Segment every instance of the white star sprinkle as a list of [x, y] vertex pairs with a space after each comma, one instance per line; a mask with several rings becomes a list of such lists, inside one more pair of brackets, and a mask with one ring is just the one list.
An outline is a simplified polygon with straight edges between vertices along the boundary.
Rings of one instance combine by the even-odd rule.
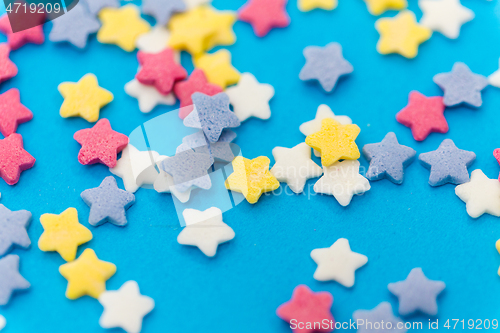
[[167, 48], [167, 44], [170, 37], [170, 33], [167, 29], [160, 25], [156, 25], [153, 29], [146, 33], [141, 35], [136, 41], [136, 45], [139, 50], [144, 52], [151, 53], [158, 53], [162, 51]]
[[459, 185], [455, 188], [455, 193], [460, 199], [466, 203], [466, 212], [473, 218], [477, 218], [486, 213], [490, 214], [494, 216], [500, 217], [500, 182], [496, 179], [489, 179], [479, 168], [471, 172], [471, 177], [470, 182]]
[[160, 167], [160, 163], [164, 160], [170, 157], [167, 156], [162, 155], [157, 158], [156, 163], [158, 170], [160, 170], [159, 176], [155, 179], [154, 184], [154, 189], [159, 193], [170, 193], [176, 197], [180, 202], [185, 203], [189, 200], [191, 191], [193, 187], [192, 187], [187, 190], [183, 192], [178, 191], [174, 185], [175, 185], [174, 181], [172, 176], [164, 171]]
[[340, 205], [345, 206], [349, 205], [354, 194], [361, 194], [369, 190], [370, 186], [369, 182], [366, 178], [359, 174], [359, 168], [360, 164], [358, 160], [343, 160], [345, 161], [335, 163], [328, 167], [323, 167], [324, 175], [316, 183], [313, 188], [315, 192], [324, 194], [333, 195]]
[[[489, 84], [495, 87], [500, 88], [500, 69], [496, 71], [489, 76], [488, 79]], [[499, 68], [500, 66], [500, 59], [499, 61]]]
[[460, 33], [460, 29], [463, 24], [472, 20], [475, 16], [473, 11], [461, 5], [459, 0], [419, 0], [419, 6], [423, 13], [420, 24], [433, 30], [441, 33], [445, 36], [451, 39], [456, 39]]
[[153, 86], [145, 85], [141, 83], [135, 79], [125, 84], [125, 92], [130, 96], [138, 99], [140, 111], [144, 113], [148, 113], [152, 111], [156, 106], [160, 104], [167, 105], [174, 105], [176, 101], [175, 96], [171, 93], [167, 95], [163, 95], [157, 91], [157, 89]]
[[177, 240], [179, 244], [196, 246], [207, 256], [211, 257], [215, 256], [219, 244], [232, 240], [235, 236], [234, 230], [222, 221], [222, 213], [220, 209], [215, 207], [212, 207], [204, 211], [201, 211], [193, 209], [184, 209], [183, 214], [186, 224], [186, 226], [178, 236]]
[[319, 281], [326, 281], [333, 280], [346, 287], [353, 287], [355, 280], [355, 271], [367, 263], [368, 259], [365, 255], [357, 253], [351, 251], [348, 240], [344, 238], [339, 238], [330, 248], [324, 248], [316, 249], [311, 252], [311, 258], [315, 261], [318, 266], [313, 277]]

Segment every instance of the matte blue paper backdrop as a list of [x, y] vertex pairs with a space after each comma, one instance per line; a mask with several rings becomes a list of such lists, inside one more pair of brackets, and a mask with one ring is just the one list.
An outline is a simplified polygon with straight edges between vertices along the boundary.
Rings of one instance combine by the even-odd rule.
[[[92, 126], [81, 118], [63, 119], [58, 114], [63, 100], [56, 88], [63, 81], [77, 81], [86, 73], [95, 73], [102, 87], [111, 91], [116, 98], [100, 112], [117, 131], [128, 134], [144, 122], [178, 106], [158, 108], [146, 115], [139, 111], [136, 100], [125, 94], [124, 85], [134, 77], [138, 64], [134, 53], [127, 53], [116, 46], [100, 44], [93, 36], [84, 52], [66, 44], [27, 45], [11, 53], [11, 58], [19, 68], [18, 76], [0, 85], [1, 93], [12, 87], [20, 88], [22, 102], [35, 113], [33, 120], [19, 127], [27, 149], [37, 160], [34, 168], [23, 173], [19, 183], [11, 187], [0, 181], [1, 203], [13, 210], [25, 209], [34, 213], [29, 231], [33, 246], [27, 251], [17, 249], [12, 252], [21, 256], [20, 272], [33, 285], [28, 291], [17, 295], [0, 312], [7, 320], [6, 333], [19, 332], [101, 332], [98, 322], [102, 306], [89, 296], [71, 302], [64, 295], [67, 283], [57, 270], [64, 262], [57, 253], [42, 253], [36, 245], [43, 230], [38, 219], [42, 213], [60, 213], [70, 206], [78, 209], [80, 221], [93, 232], [93, 240], [79, 248], [79, 254], [86, 248], [93, 248], [100, 259], [116, 264], [117, 272], [107, 283], [108, 290], [115, 290], [128, 280], [137, 280], [142, 293], [155, 299], [156, 309], [144, 319], [143, 332], [290, 333], [287, 324], [275, 315], [276, 307], [290, 299], [294, 287], [304, 283], [315, 291], [329, 291], [334, 297], [332, 312], [337, 322], [349, 321], [354, 310], [371, 308], [387, 300], [397, 309], [397, 300], [387, 289], [388, 283], [403, 280], [413, 267], [422, 267], [428, 278], [445, 281], [447, 288], [438, 299], [441, 330], [446, 319], [493, 319], [499, 316], [500, 279], [497, 274], [500, 258], [494, 244], [500, 237], [500, 219], [488, 216], [474, 220], [466, 214], [465, 204], [456, 197], [452, 184], [434, 188], [428, 185], [429, 172], [416, 161], [406, 169], [404, 184], [398, 186], [386, 180], [371, 183], [372, 189], [342, 208], [333, 197], [312, 194], [313, 179], [306, 184], [309, 195], [293, 195], [285, 185], [288, 194], [263, 196], [255, 206], [244, 202], [223, 215], [224, 221], [236, 231], [235, 239], [221, 246], [215, 258], [207, 258], [197, 248], [178, 245], [176, 238], [181, 230], [171, 196], [142, 188], [136, 193], [136, 203], [127, 211], [128, 225], [123, 228], [108, 224], [95, 228], [88, 224], [89, 209], [79, 196], [82, 191], [99, 185], [110, 173], [104, 165], [81, 166], [77, 159], [79, 145], [72, 137], [77, 130]], [[251, 72], [260, 82], [273, 84], [276, 94], [271, 102], [272, 116], [268, 121], [250, 119], [237, 128], [236, 142], [247, 159], [266, 154], [273, 161], [271, 151], [276, 146], [292, 147], [304, 140], [298, 125], [314, 118], [318, 104], [327, 103], [336, 114], [349, 116], [362, 129], [357, 141], [360, 148], [367, 143], [379, 142], [389, 130], [395, 132], [400, 143], [414, 148], [419, 153], [435, 150], [444, 138], [451, 138], [459, 148], [476, 152], [477, 158], [471, 169], [480, 168], [491, 178], [498, 177], [500, 168], [492, 155], [493, 149], [500, 147], [500, 89], [489, 87], [483, 93], [484, 105], [476, 110], [465, 107], [447, 109], [445, 113], [450, 129], [447, 134], [433, 134], [419, 144], [412, 137], [409, 129], [396, 122], [394, 115], [406, 105], [410, 91], [417, 90], [428, 96], [441, 95], [441, 90], [431, 81], [434, 74], [450, 71], [454, 62], [463, 61], [476, 73], [488, 75], [497, 70], [500, 53], [500, 25], [497, 3], [484, 0], [463, 0], [464, 5], [475, 11], [476, 19], [464, 25], [459, 40], [450, 40], [437, 33], [421, 46], [417, 58], [410, 61], [398, 55], [381, 56], [375, 49], [379, 36], [374, 27], [376, 17], [370, 15], [362, 0], [342, 0], [334, 11], [299, 12], [295, 0], [290, 0], [287, 8], [292, 20], [289, 28], [272, 30], [265, 38], [257, 38], [248, 24], [239, 21], [233, 26], [239, 40], [228, 48], [232, 53], [234, 66], [241, 72]], [[318, 85], [300, 81], [297, 76], [305, 61], [301, 51], [308, 45], [323, 46], [332, 41], [341, 43], [345, 58], [354, 66], [354, 72], [341, 80], [332, 94], [325, 94]], [[368, 264], [357, 271], [355, 287], [348, 289], [334, 282], [317, 282], [312, 278], [316, 265], [309, 256], [312, 249], [331, 246], [341, 236], [349, 239], [352, 250], [368, 256]], [[215, 8], [237, 10], [245, 0], [213, 0]], [[189, 55], [182, 54], [182, 63], [191, 72], [192, 66]], [[411, 0], [410, 8], [421, 16], [416, 1]], [[429, 322], [426, 316], [414, 316], [412, 320]], [[47, 37], [51, 27], [49, 22], [44, 28]]]

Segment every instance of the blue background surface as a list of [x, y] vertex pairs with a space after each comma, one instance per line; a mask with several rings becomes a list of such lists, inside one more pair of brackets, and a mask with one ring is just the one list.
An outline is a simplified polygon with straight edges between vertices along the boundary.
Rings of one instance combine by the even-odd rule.
[[[143, 332], [240, 332], [291, 332], [287, 324], [275, 315], [276, 307], [290, 299], [294, 287], [304, 283], [315, 291], [329, 291], [334, 297], [332, 312], [337, 321], [348, 321], [356, 309], [370, 309], [383, 301], [390, 301], [395, 309], [398, 301], [387, 291], [387, 284], [404, 279], [412, 268], [421, 266], [429, 278], [445, 281], [447, 288], [439, 298], [439, 318], [441, 323], [447, 319], [493, 319], [499, 316], [500, 281], [497, 274], [500, 258], [493, 245], [500, 236], [499, 219], [488, 215], [475, 220], [466, 215], [465, 204], [456, 197], [452, 184], [432, 189], [428, 184], [429, 171], [415, 162], [406, 169], [404, 184], [397, 186], [386, 180], [371, 183], [372, 189], [343, 208], [329, 195], [267, 195], [253, 206], [245, 202], [224, 214], [224, 221], [236, 231], [236, 238], [220, 247], [216, 258], [207, 258], [197, 248], [180, 245], [175, 241], [180, 229], [171, 196], [144, 189], [136, 191], [136, 203], [128, 212], [129, 225], [121, 228], [108, 224], [95, 228], [87, 224], [89, 209], [79, 197], [83, 190], [97, 186], [110, 173], [104, 165], [82, 166], [77, 161], [79, 145], [72, 137], [75, 131], [91, 125], [81, 118], [63, 119], [58, 114], [63, 100], [56, 88], [63, 81], [76, 81], [89, 72], [96, 74], [100, 85], [115, 94], [115, 100], [102, 110], [101, 116], [109, 119], [115, 130], [127, 134], [142, 123], [176, 107], [159, 107], [147, 116], [139, 112], [136, 100], [125, 94], [123, 86], [134, 77], [137, 67], [136, 53], [127, 53], [116, 46], [99, 44], [93, 35], [86, 50], [81, 51], [66, 44], [27, 45], [11, 53], [11, 58], [19, 68], [18, 76], [0, 85], [1, 93], [13, 87], [20, 88], [22, 103], [33, 111], [35, 119], [19, 127], [18, 132], [24, 136], [26, 150], [36, 158], [35, 167], [23, 173], [19, 183], [11, 187], [0, 181], [1, 203], [13, 210], [26, 209], [34, 213], [29, 233], [33, 244], [30, 249], [12, 251], [21, 256], [21, 272], [32, 285], [28, 291], [16, 295], [0, 312], [7, 320], [6, 332], [101, 332], [98, 320], [103, 308], [96, 300], [86, 296], [73, 302], [65, 298], [66, 281], [57, 270], [64, 262], [57, 253], [42, 253], [36, 245], [42, 230], [38, 217], [44, 213], [60, 213], [69, 207], [78, 208], [80, 221], [93, 231], [94, 239], [78, 249], [80, 253], [89, 246], [101, 259], [117, 264], [117, 273], [106, 283], [109, 290], [117, 289], [127, 280], [137, 280], [142, 293], [155, 298], [156, 308], [144, 321]], [[438, 33], [421, 46], [417, 59], [409, 60], [397, 55], [382, 56], [374, 49], [379, 36], [374, 27], [376, 17], [370, 16], [362, 0], [343, 0], [334, 11], [299, 12], [293, 0], [286, 6], [292, 19], [289, 28], [273, 30], [266, 38], [256, 38], [248, 24], [239, 21], [233, 26], [239, 40], [228, 48], [232, 53], [234, 66], [240, 71], [253, 73], [260, 82], [273, 84], [277, 92], [271, 103], [272, 116], [267, 122], [251, 118], [238, 129], [236, 142], [249, 159], [265, 154], [273, 161], [271, 151], [276, 146], [292, 147], [305, 139], [298, 129], [300, 124], [313, 118], [320, 103], [328, 104], [336, 114], [350, 116], [361, 129], [357, 146], [380, 141], [388, 131], [395, 131], [401, 143], [412, 147], [420, 153], [436, 149], [443, 139], [451, 137], [459, 148], [474, 151], [478, 157], [471, 169], [481, 168], [490, 178], [497, 178], [500, 168], [491, 153], [499, 146], [500, 90], [490, 86], [483, 92], [484, 104], [478, 111], [462, 106], [444, 111], [451, 130], [446, 134], [431, 134], [423, 143], [416, 143], [408, 129], [395, 121], [395, 114], [406, 105], [409, 92], [415, 89], [426, 95], [440, 95], [441, 91], [432, 81], [433, 74], [450, 71], [454, 62], [463, 61], [476, 73], [487, 75], [498, 69], [500, 50], [499, 18], [496, 1], [463, 0], [464, 5], [475, 11], [476, 19], [464, 25], [459, 40], [448, 40]], [[333, 93], [327, 95], [317, 85], [300, 82], [298, 74], [305, 61], [301, 51], [308, 45], [325, 45], [333, 40], [342, 44], [346, 58], [354, 67], [354, 72], [341, 81]], [[341, 236], [349, 239], [352, 250], [369, 256], [369, 264], [357, 271], [355, 287], [348, 289], [334, 282], [317, 282], [312, 278], [316, 266], [308, 254], [315, 248], [328, 247]], [[213, 0], [217, 9], [238, 9], [245, 0]], [[182, 63], [191, 72], [190, 56], [183, 54]], [[410, 0], [410, 8], [421, 18], [416, 1]], [[408, 319], [427, 322], [427, 316], [416, 316]], [[47, 37], [51, 23], [44, 27]]]

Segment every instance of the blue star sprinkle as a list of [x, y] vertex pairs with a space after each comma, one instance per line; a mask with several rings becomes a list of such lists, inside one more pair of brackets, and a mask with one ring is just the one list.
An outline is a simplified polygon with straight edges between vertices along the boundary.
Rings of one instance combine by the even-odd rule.
[[488, 81], [486, 77], [473, 73], [465, 63], [458, 62], [453, 65], [452, 72], [438, 74], [434, 76], [433, 80], [438, 86], [444, 90], [444, 104], [447, 106], [455, 106], [464, 103], [476, 107], [480, 107], [482, 104], [481, 91], [488, 86]]
[[29, 211], [24, 210], [16, 211], [11, 211], [0, 203], [0, 256], [5, 254], [12, 248], [13, 244], [23, 248], [27, 248], [30, 246], [31, 242], [26, 230], [30, 223], [32, 215]]
[[395, 133], [389, 132], [380, 143], [367, 144], [363, 147], [362, 151], [365, 157], [370, 163], [369, 168], [365, 176], [371, 181], [379, 180], [385, 178], [396, 184], [400, 184], [403, 182], [404, 172], [404, 168], [411, 164], [416, 153], [416, 151], [409, 147], [405, 146], [399, 144]]
[[212, 163], [214, 163], [214, 158], [218, 161], [226, 162], [230, 162], [234, 159], [234, 155], [231, 149], [230, 143], [236, 136], [235, 132], [228, 130], [223, 130], [218, 142], [213, 143], [209, 143], [206, 137], [202, 131], [187, 136], [182, 139], [183, 143], [179, 146], [177, 152], [184, 151], [188, 149], [192, 149], [196, 152], [200, 153], [209, 154]]
[[102, 9], [107, 7], [111, 7], [116, 8], [120, 7], [120, 3], [119, 0], [83, 0], [83, 1], [87, 6], [91, 14], [96, 15]]
[[94, 226], [97, 226], [109, 221], [114, 224], [119, 226], [123, 226], [127, 224], [127, 221], [125, 212], [135, 201], [135, 196], [131, 193], [118, 188], [116, 180], [113, 176], [107, 176], [102, 182], [99, 187], [86, 190], [81, 193], [81, 196], [84, 201], [90, 208], [89, 223]]
[[65, 14], [53, 20], [53, 26], [48, 38], [53, 42], [59, 42], [66, 41], [79, 48], [83, 49], [86, 45], [89, 34], [97, 32], [100, 28], [100, 24], [96, 17], [87, 10], [83, 4], [77, 4], [75, 7]]
[[153, 16], [156, 20], [156, 24], [161, 25], [166, 25], [170, 19], [172, 14], [182, 12], [186, 10], [186, 6], [183, 0], [144, 0], [142, 3], [142, 9], [143, 13]]
[[399, 298], [399, 315], [408, 315], [413, 313], [419, 311], [432, 316], [437, 315], [438, 311], [436, 298], [446, 287], [445, 283], [441, 281], [434, 281], [427, 278], [424, 274], [421, 268], [413, 268], [406, 279], [406, 280], [394, 283], [390, 283], [388, 286], [389, 291]]
[[14, 291], [19, 290], [24, 290], [30, 288], [30, 283], [20, 275], [19, 270], [19, 256], [15, 255], [8, 255], [1, 259], [0, 260], [0, 305], [6, 305], [9, 301]]
[[391, 304], [387, 302], [381, 302], [378, 306], [371, 310], [358, 310], [353, 313], [353, 316], [357, 323], [357, 333], [370, 333], [374, 332], [381, 333], [403, 333], [407, 331], [402, 324], [405, 324], [400, 319], [394, 316]]
[[211, 167], [212, 163], [209, 154], [197, 153], [190, 149], [178, 152], [172, 157], [163, 160], [160, 164], [161, 169], [172, 176], [177, 190], [181, 192], [185, 192], [193, 186], [196, 186], [203, 189], [209, 189], [211, 186], [211, 180], [207, 170]]
[[226, 93], [221, 93], [211, 96], [196, 92], [192, 96], [193, 103], [195, 107], [193, 111], [184, 119], [184, 126], [202, 129], [209, 142], [217, 142], [222, 133], [223, 129], [238, 127], [240, 122], [234, 113], [229, 108], [229, 98]]
[[458, 149], [451, 139], [444, 139], [437, 150], [420, 154], [419, 159], [425, 167], [431, 170], [429, 181], [430, 186], [439, 186], [448, 183], [459, 185], [469, 181], [469, 171], [466, 169], [472, 165], [476, 157], [474, 152]]
[[342, 75], [348, 74], [353, 71], [353, 67], [349, 62], [345, 60], [342, 54], [342, 48], [339, 43], [333, 42], [323, 47], [313, 46], [309, 46], [304, 49], [303, 53], [306, 59], [306, 63], [299, 74], [299, 78], [304, 81], [317, 79], [326, 92], [331, 92], [334, 88], [337, 82]]

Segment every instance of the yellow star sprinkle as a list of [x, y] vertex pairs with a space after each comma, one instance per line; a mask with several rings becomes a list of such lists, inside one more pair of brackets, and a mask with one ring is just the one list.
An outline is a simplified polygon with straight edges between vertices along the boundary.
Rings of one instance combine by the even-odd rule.
[[150, 25], [145, 20], [141, 18], [139, 9], [134, 5], [126, 5], [120, 8], [114, 8], [108, 7], [101, 10], [98, 15], [100, 20], [102, 21], [102, 26], [97, 34], [97, 40], [102, 43], [112, 44], [116, 44], [124, 50], [130, 52], [135, 50], [137, 38], [150, 30]]
[[179, 50], [185, 50], [193, 55], [199, 55], [207, 50], [209, 37], [212, 37], [216, 35], [218, 27], [214, 25], [212, 15], [208, 6], [198, 6], [186, 12], [175, 15], [169, 20], [170, 37], [168, 43], [172, 48]]
[[322, 119], [321, 126], [321, 130], [306, 137], [305, 143], [321, 153], [321, 157], [322, 165], [327, 167], [341, 159], [347, 159], [356, 160], [361, 156], [355, 141], [356, 138], [360, 132], [360, 128], [356, 125], [352, 124], [347, 125], [343, 125], [331, 118]]
[[76, 299], [85, 295], [97, 298], [106, 290], [105, 282], [116, 273], [116, 266], [111, 263], [103, 261], [98, 259], [95, 253], [92, 249], [87, 248], [78, 259], [72, 262], [61, 265], [59, 271], [62, 276], [68, 280], [68, 284], [66, 292], [66, 297], [70, 299]]
[[228, 177], [225, 183], [226, 188], [243, 194], [247, 201], [251, 204], [255, 204], [263, 193], [275, 190], [279, 187], [279, 183], [275, 177], [270, 173], [269, 168], [270, 162], [269, 157], [261, 156], [251, 160], [238, 155], [233, 161], [232, 164], [234, 172]]
[[229, 51], [224, 49], [222, 49], [214, 53], [202, 55], [194, 59], [194, 63], [195, 67], [202, 69], [206, 75], [209, 82], [219, 85], [223, 90], [229, 85], [235, 84], [239, 81], [240, 75], [238, 71], [231, 65], [231, 55]]
[[59, 215], [53, 214], [44, 214], [40, 217], [40, 221], [44, 229], [43, 233], [39, 239], [38, 244], [41, 251], [57, 251], [65, 261], [71, 261], [75, 259], [78, 246], [92, 240], [92, 234], [89, 229], [80, 224], [78, 220], [78, 214], [76, 208], [69, 208]]
[[372, 15], [376, 15], [376, 16], [380, 15], [386, 11], [389, 10], [401, 10], [406, 8], [408, 4], [407, 5], [407, 0], [365, 0], [366, 4], [367, 4], [368, 10]]
[[298, 0], [298, 6], [299, 10], [305, 12], [310, 11], [317, 8], [327, 10], [332, 10], [336, 8], [339, 1], [335, 0]]
[[209, 17], [209, 21], [216, 33], [207, 39], [207, 51], [218, 45], [230, 45], [234, 44], [236, 40], [236, 36], [233, 31], [232, 28], [237, 18], [236, 14], [231, 11], [222, 11], [208, 10], [207, 15]]
[[95, 75], [89, 73], [82, 77], [77, 83], [69, 82], [64, 82], [59, 85], [58, 89], [64, 99], [63, 103], [60, 110], [60, 115], [65, 118], [79, 116], [90, 122], [96, 122], [99, 117], [99, 109], [113, 100], [113, 94], [103, 88], [99, 87], [97, 79]]
[[430, 38], [433, 31], [418, 24], [417, 24], [414, 13], [410, 11], [403, 11], [393, 18], [381, 18], [376, 23], [376, 28], [381, 36], [378, 42], [377, 47], [378, 52], [382, 54], [397, 53], [407, 58], [414, 58], [418, 53], [418, 49], [419, 45]]

